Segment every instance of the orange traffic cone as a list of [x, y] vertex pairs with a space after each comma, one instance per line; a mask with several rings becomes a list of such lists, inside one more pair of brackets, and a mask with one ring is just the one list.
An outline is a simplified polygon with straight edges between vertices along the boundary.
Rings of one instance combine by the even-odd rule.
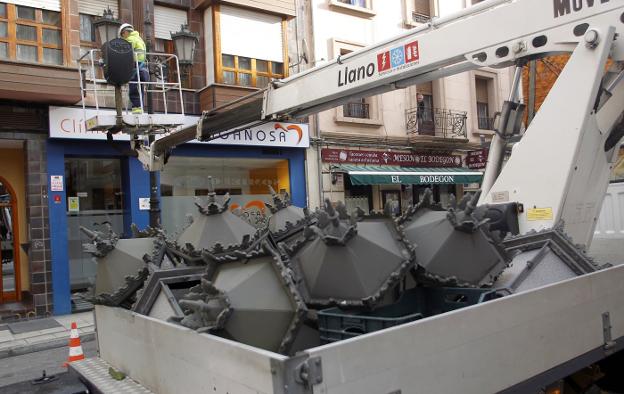
[[71, 328], [71, 332], [69, 342], [69, 354], [68, 359], [64, 366], [68, 366], [68, 364], [74, 361], [82, 360], [85, 358], [83, 352], [76, 323], [72, 321]]

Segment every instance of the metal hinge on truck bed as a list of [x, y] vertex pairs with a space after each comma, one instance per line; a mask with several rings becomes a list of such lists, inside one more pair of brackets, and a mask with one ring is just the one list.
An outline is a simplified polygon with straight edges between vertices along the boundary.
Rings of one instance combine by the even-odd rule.
[[306, 353], [301, 355], [292, 357], [284, 361], [271, 360], [271, 371], [273, 375], [274, 385], [275, 388], [281, 387], [283, 391], [276, 391], [277, 393], [290, 394], [304, 394], [313, 393], [313, 386], [322, 383], [323, 379], [322, 368], [322, 362], [320, 357], [314, 357], [310, 358]]

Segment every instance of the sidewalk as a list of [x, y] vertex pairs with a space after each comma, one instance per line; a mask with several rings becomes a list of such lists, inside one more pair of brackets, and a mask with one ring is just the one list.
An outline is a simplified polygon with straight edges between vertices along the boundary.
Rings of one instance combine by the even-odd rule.
[[70, 333], [71, 323], [76, 321], [79, 331], [80, 337], [82, 342], [93, 340], [95, 337], [94, 313], [90, 311], [70, 315], [66, 315], [41, 319], [34, 319], [12, 323], [0, 324], [0, 359], [33, 352], [65, 346], [68, 344]]

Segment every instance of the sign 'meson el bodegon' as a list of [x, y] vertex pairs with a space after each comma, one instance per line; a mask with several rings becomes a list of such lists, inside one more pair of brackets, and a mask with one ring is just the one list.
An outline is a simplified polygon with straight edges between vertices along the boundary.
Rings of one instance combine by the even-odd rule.
[[353, 150], [328, 148], [322, 150], [322, 160], [327, 163], [331, 163], [340, 164], [344, 163], [364, 165], [384, 165], [395, 166], [418, 167], [461, 167], [462, 163], [462, 158], [458, 155], [433, 153], [418, 153], [387, 151]]

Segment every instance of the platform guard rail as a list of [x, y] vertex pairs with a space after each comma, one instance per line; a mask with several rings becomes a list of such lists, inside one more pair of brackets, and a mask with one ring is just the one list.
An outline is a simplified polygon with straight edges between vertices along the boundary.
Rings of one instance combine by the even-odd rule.
[[[139, 62], [135, 59], [135, 72], [138, 74], [137, 81], [130, 81], [129, 84], [137, 84], [140, 92], [160, 94], [162, 98], [164, 113], [168, 115], [167, 93], [171, 91], [176, 91], [179, 97], [181, 110], [179, 114], [184, 115], [184, 104], [180, 74], [180, 70], [178, 57], [173, 54], [150, 52], [145, 53], [146, 60], [145, 64], [149, 70], [156, 70], [156, 80], [142, 81], [140, 77], [139, 68]], [[86, 118], [86, 100], [89, 93], [93, 94], [94, 105], [97, 112], [100, 110], [100, 95], [104, 93], [109, 94], [112, 90], [106, 80], [97, 76], [103, 75], [102, 68], [103, 64], [102, 53], [101, 49], [91, 49], [84, 53], [78, 60], [78, 69], [80, 76], [80, 86], [82, 94], [81, 104]], [[166, 70], [171, 68], [173, 62], [176, 78], [176, 82], [169, 82], [165, 80]], [[140, 94], [141, 111], [145, 112], [144, 94]], [[126, 105], [124, 111], [125, 116], [131, 113]], [[127, 88], [123, 90], [127, 93]]]

